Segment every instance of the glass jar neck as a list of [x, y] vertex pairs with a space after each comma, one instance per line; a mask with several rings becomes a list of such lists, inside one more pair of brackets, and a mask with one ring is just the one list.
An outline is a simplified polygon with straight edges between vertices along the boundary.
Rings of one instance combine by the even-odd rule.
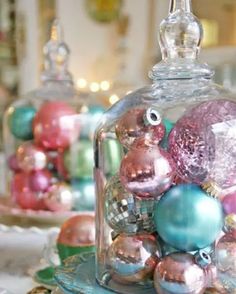
[[189, 0], [171, 0], [170, 3], [169, 11], [171, 15], [171, 13], [173, 13], [178, 10], [184, 10], [186, 12], [191, 12], [191, 1]]

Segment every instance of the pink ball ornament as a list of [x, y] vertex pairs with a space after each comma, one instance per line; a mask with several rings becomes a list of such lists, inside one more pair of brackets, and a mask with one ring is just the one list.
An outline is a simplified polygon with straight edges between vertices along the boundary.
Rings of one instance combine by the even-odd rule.
[[236, 192], [232, 192], [234, 193], [229, 194], [224, 197], [223, 202], [222, 201], [224, 211], [227, 215], [230, 214], [236, 214]]
[[31, 190], [30, 185], [30, 181], [29, 174], [22, 172], [14, 175], [11, 186], [12, 196], [14, 200], [21, 208], [26, 209], [39, 210], [44, 208], [44, 206], [42, 200], [37, 193]]
[[36, 143], [42, 145], [45, 149], [55, 150], [59, 148], [67, 148], [71, 144], [78, 138], [79, 132], [79, 127], [77, 122], [76, 113], [67, 103], [60, 101], [51, 101], [44, 103], [36, 115], [33, 124], [33, 128], [34, 136]]
[[172, 253], [161, 260], [158, 264], [155, 270], [154, 277], [154, 283], [156, 291], [161, 294], [184, 294], [182, 293], [191, 294], [203, 294], [205, 289], [207, 285], [206, 280], [206, 275], [203, 269], [199, 265], [195, 263], [194, 257], [190, 254], [186, 253]]
[[43, 149], [39, 147], [34, 145], [30, 142], [28, 142], [23, 144], [18, 147], [16, 155], [19, 167], [24, 171], [27, 172], [40, 170], [45, 168], [47, 164], [47, 157]]
[[75, 247], [84, 246], [90, 246], [95, 245], [95, 219], [94, 215], [90, 214], [80, 214], [69, 219], [62, 225], [57, 241], [57, 243], [70, 246], [77, 246]]
[[44, 192], [48, 189], [50, 185], [52, 180], [52, 176], [50, 172], [48, 170], [44, 169], [44, 170], [35, 171], [33, 172], [29, 175], [30, 187], [34, 192]]
[[72, 209], [73, 205], [73, 195], [69, 185], [66, 184], [62, 182], [58, 182], [51, 186], [49, 188], [47, 192], [44, 196], [44, 203], [47, 208], [51, 211], [69, 211]]
[[15, 154], [11, 155], [8, 159], [7, 164], [8, 162], [8, 167], [14, 172], [16, 173], [21, 171], [20, 167], [19, 166], [17, 158]]
[[157, 146], [153, 145], [150, 146], [145, 144], [145, 140], [140, 139], [136, 141], [134, 145], [122, 160], [120, 170], [120, 176], [121, 182], [126, 189], [137, 196], [142, 197], [156, 197], [160, 195], [164, 192], [169, 189], [172, 184], [175, 174], [175, 165], [169, 153], [165, 151]]
[[236, 120], [236, 102], [221, 99], [223, 100], [215, 100], [204, 102], [194, 107], [190, 110], [176, 123], [171, 132], [169, 138], [169, 151], [177, 164], [177, 172], [184, 180], [198, 184], [205, 182], [214, 182], [222, 188], [227, 188], [235, 183], [228, 182], [228, 179], [236, 179], [236, 164], [235, 160], [236, 146], [235, 142], [236, 138], [235, 134]]
[[157, 144], [164, 138], [165, 134], [165, 127], [162, 121], [161, 116], [157, 109], [153, 107], [147, 108], [141, 107], [137, 107], [130, 110], [123, 115], [118, 122], [116, 126], [116, 133], [119, 140], [126, 148], [130, 148], [130, 147], [137, 138], [144, 137], [149, 140], [156, 144]]

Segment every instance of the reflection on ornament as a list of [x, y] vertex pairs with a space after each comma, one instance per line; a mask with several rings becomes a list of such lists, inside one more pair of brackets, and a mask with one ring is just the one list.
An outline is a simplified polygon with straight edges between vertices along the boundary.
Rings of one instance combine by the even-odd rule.
[[31, 190], [29, 174], [27, 173], [22, 172], [14, 175], [11, 185], [11, 190], [13, 199], [20, 207], [24, 209], [28, 209], [37, 210], [44, 209], [44, 206], [41, 197], [35, 192]]
[[76, 113], [67, 103], [60, 101], [53, 101], [49, 102], [45, 102], [37, 113], [34, 120], [33, 125], [33, 130], [36, 143], [42, 146], [47, 149], [54, 150], [61, 148], [67, 148], [71, 144], [78, 138], [80, 126], [79, 127], [76, 118]]
[[44, 195], [44, 196], [43, 200], [46, 207], [51, 211], [68, 211], [72, 209], [73, 205], [73, 195], [70, 186], [64, 183], [57, 183], [49, 187], [48, 191]]
[[165, 127], [162, 123], [162, 120], [160, 114], [156, 108], [149, 108], [147, 109], [138, 107], [140, 108], [134, 108], [125, 113], [119, 120], [116, 126], [116, 133], [119, 140], [126, 148], [130, 148], [133, 143], [137, 138], [144, 137], [148, 140], [153, 144], [158, 144], [163, 138], [165, 134]]
[[92, 141], [84, 139], [81, 139], [80, 141], [72, 145], [71, 146], [68, 150], [66, 150], [63, 156], [64, 158], [64, 164], [65, 168], [68, 173], [70, 178], [90, 179], [93, 178], [93, 146]]
[[142, 140], [137, 140], [134, 147], [132, 147], [122, 160], [120, 170], [120, 178], [122, 183], [127, 190], [136, 195], [140, 197], [157, 197], [167, 190], [172, 184], [175, 173], [175, 166], [173, 161], [171, 157], [168, 153], [157, 146], [147, 146], [143, 144]]
[[140, 199], [136, 198], [130, 193], [126, 191], [123, 187], [120, 182], [119, 176], [117, 175], [109, 180], [105, 188], [105, 208], [106, 218], [108, 223], [113, 230], [118, 233], [124, 233], [131, 234], [139, 232], [154, 232], [153, 214], [154, 208], [154, 199]]
[[14, 108], [9, 117], [9, 122], [8, 120], [10, 130], [13, 135], [17, 138], [23, 140], [29, 140], [33, 139], [33, 135], [32, 122], [35, 116], [36, 112], [35, 108], [34, 107], [26, 106], [21, 106], [23, 107]]
[[72, 180], [71, 185], [74, 198], [74, 207], [73, 205], [74, 210], [79, 211], [90, 211], [94, 210], [95, 202], [95, 188], [93, 180], [87, 179], [89, 180], [78, 179], [80, 180]]
[[192, 184], [182, 184], [173, 187], [168, 191], [165, 194], [156, 205], [154, 219], [157, 231], [161, 238], [170, 245], [178, 249], [186, 251], [194, 251], [209, 246], [216, 240], [220, 233], [223, 226], [223, 215], [221, 205], [219, 201], [207, 195], [199, 186]]
[[111, 267], [112, 274], [113, 278], [124, 284], [129, 283], [136, 283], [143, 282], [152, 276], [157, 263], [159, 259], [159, 250], [157, 242], [154, 236], [146, 234], [143, 234], [131, 236], [124, 235], [119, 235], [111, 245], [108, 251], [108, 261]]
[[226, 233], [219, 241], [216, 247], [215, 252], [215, 256], [216, 264], [218, 271], [218, 278], [224, 289], [226, 294], [231, 293], [235, 293], [236, 289], [236, 231], [231, 231], [233, 232]]
[[229, 194], [225, 196], [222, 202], [225, 214], [236, 214], [236, 192]]
[[224, 231], [227, 232], [236, 231], [236, 214], [230, 214], [226, 216], [224, 220]]
[[160, 144], [162, 148], [167, 149], [168, 149], [168, 137], [171, 131], [174, 126], [174, 123], [173, 123], [169, 120], [165, 118], [163, 119], [163, 123], [164, 125], [166, 130], [165, 135], [161, 142], [161, 144]]
[[70, 246], [94, 246], [95, 244], [95, 219], [94, 215], [90, 214], [82, 214], [73, 217], [69, 219], [62, 225], [57, 241], [57, 243]]
[[204, 270], [195, 263], [193, 256], [187, 253], [173, 253], [163, 258], [158, 264], [155, 270], [154, 277], [154, 283], [156, 291], [161, 294], [202, 294], [206, 286], [206, 279], [205, 275]]
[[45, 168], [47, 164], [47, 157], [43, 149], [34, 145], [30, 142], [26, 142], [19, 146], [16, 153], [18, 165], [23, 171], [27, 172], [40, 170]]
[[123, 155], [123, 152], [122, 147], [117, 140], [113, 139], [106, 139], [104, 142], [104, 155], [105, 153], [104, 160], [104, 167], [106, 174], [111, 175], [115, 175], [119, 169], [121, 160]]
[[30, 173], [29, 178], [30, 184], [30, 188], [35, 192], [45, 192], [48, 188], [50, 185], [52, 180], [52, 176], [50, 172], [48, 170], [44, 169], [45, 170], [34, 171]]

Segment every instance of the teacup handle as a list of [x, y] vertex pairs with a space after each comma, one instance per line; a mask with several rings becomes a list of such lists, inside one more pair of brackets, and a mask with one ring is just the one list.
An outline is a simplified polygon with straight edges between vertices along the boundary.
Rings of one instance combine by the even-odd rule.
[[56, 231], [57, 230], [54, 231], [49, 233], [48, 236], [48, 240], [43, 250], [43, 256], [46, 261], [50, 266], [55, 267], [59, 266], [60, 265], [60, 261], [56, 244], [57, 237], [59, 232], [58, 230]]

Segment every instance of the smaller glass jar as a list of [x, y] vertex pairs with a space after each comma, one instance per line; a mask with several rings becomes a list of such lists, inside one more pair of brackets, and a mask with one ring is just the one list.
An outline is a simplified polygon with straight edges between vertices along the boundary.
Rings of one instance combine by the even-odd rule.
[[[188, 294], [203, 294], [207, 288], [222, 287], [227, 294], [235, 293], [236, 287], [235, 281], [236, 275], [236, 212], [235, 207], [236, 179], [236, 106], [235, 97], [228, 91], [212, 82], [213, 73], [206, 64], [199, 63], [198, 58], [203, 32], [198, 19], [191, 13], [191, 0], [170, 0], [170, 14], [160, 25], [160, 43], [163, 59], [159, 64], [155, 65], [150, 75], [154, 84], [133, 92], [122, 99], [104, 114], [95, 136], [95, 150], [96, 208], [97, 221], [96, 236], [96, 278], [99, 284], [117, 293], [127, 294], [131, 293]], [[123, 156], [116, 171], [111, 173], [105, 168], [109, 162], [104, 151], [107, 138], [114, 138], [123, 150]]]
[[[60, 26], [56, 19], [52, 26], [50, 39], [44, 48], [45, 62], [45, 69], [42, 75], [42, 87], [28, 94], [16, 101], [7, 109], [4, 120], [4, 142], [8, 168], [9, 194], [13, 202], [23, 209], [56, 211], [85, 210], [94, 210], [94, 205], [93, 158], [93, 135], [96, 123], [104, 111], [104, 107], [97, 101], [95, 96], [87, 93], [78, 93], [74, 90], [72, 77], [67, 69], [69, 54], [69, 49], [62, 39]], [[108, 142], [106, 149], [107, 155], [113, 158], [111, 151], [112, 142]], [[115, 153], [120, 152], [116, 148]]]

